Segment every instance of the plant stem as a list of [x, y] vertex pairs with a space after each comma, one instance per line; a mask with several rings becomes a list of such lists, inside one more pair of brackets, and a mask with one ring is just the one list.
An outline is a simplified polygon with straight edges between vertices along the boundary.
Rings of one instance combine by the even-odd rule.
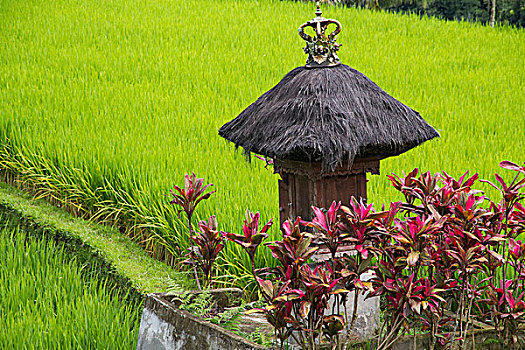
[[310, 348], [311, 350], [315, 350], [315, 343], [313, 329], [313, 323], [312, 321], [313, 317], [311, 317], [309, 321], [310, 337]]
[[251, 266], [252, 272], [253, 278], [254, 276], [255, 281], [257, 281], [256, 278], [257, 277], [256, 273], [254, 257], [250, 256]]
[[349, 328], [349, 330], [353, 330], [354, 327], [356, 322], [357, 316], [358, 302], [359, 296], [359, 292], [356, 288], [354, 291], [354, 295], [353, 312], [350, 325]]
[[[384, 339], [378, 339], [378, 344], [380, 340], [382, 342], [378, 345], [377, 350], [389, 349], [388, 348], [400, 337], [399, 330], [400, 325], [401, 326], [402, 322], [400, 319], [400, 315], [398, 314], [395, 319], [394, 321], [389, 328], [390, 328], [387, 335]], [[392, 338], [394, 339], [390, 341], [391, 337]]]
[[[189, 214], [188, 217], [188, 222], [189, 234], [189, 238], [191, 246], [191, 251], [193, 255], [194, 249], [194, 245], [192, 237], [193, 232], [191, 220], [191, 216]], [[203, 291], [202, 290], [198, 275], [197, 270], [195, 265], [193, 265], [194, 276], [196, 281], [197, 285], [199, 291]]]

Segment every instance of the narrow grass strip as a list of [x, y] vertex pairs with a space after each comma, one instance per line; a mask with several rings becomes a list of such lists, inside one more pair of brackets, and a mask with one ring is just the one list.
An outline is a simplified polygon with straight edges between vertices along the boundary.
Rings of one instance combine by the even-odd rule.
[[[21, 229], [37, 236], [45, 235], [65, 244], [66, 249], [74, 253], [80, 263], [86, 263], [90, 265], [99, 266], [99, 272], [114, 281], [121, 287], [135, 293], [134, 298], [139, 298], [148, 293], [165, 291], [169, 281], [175, 274], [173, 270], [163, 263], [152, 258], [137, 244], [114, 228], [104, 226], [76, 218], [62, 210], [42, 200], [35, 200], [25, 193], [4, 183], [0, 183], [0, 214], [9, 221], [12, 226], [20, 226]], [[93, 264], [94, 260], [98, 264]]]

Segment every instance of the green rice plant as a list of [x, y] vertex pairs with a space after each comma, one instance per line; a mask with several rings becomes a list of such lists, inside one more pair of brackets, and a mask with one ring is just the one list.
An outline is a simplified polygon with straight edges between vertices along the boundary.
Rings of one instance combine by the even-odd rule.
[[[0, 168], [8, 172], [7, 179], [21, 184], [80, 215], [114, 224], [142, 243], [156, 257], [175, 265], [188, 247], [184, 227], [175, 209], [169, 206], [169, 189], [192, 171], [215, 185], [218, 192], [196, 211], [197, 221], [216, 215], [223, 231], [240, 233], [245, 210], [260, 211], [262, 220], [278, 219], [277, 179], [262, 161], [245, 162], [244, 156], [216, 134], [219, 127], [233, 118], [292, 69], [306, 62], [296, 27], [313, 16], [314, 4], [265, 0], [172, 1], [76, 0], [25, 1], [1, 0], [0, 9], [0, 67]], [[344, 29], [339, 36], [341, 61], [361, 71], [393, 96], [416, 110], [442, 134], [441, 139], [427, 143], [403, 155], [380, 162], [382, 174], [397, 173], [417, 167], [458, 176], [468, 170], [479, 172], [482, 179], [497, 171], [499, 160], [508, 159], [521, 164], [525, 147], [525, 68], [525, 32], [505, 26], [491, 28], [469, 23], [445, 22], [434, 19], [328, 6], [322, 10], [325, 16], [339, 19]], [[239, 248], [228, 243], [214, 275], [224, 275], [223, 283], [252, 284], [250, 263]], [[381, 203], [399, 199], [384, 176], [373, 176], [368, 186], [369, 202]], [[256, 267], [273, 265], [268, 252], [256, 255]], [[269, 232], [271, 241], [277, 237], [277, 224]]]
[[136, 347], [140, 315], [140, 305], [127, 302], [127, 296], [111, 287], [106, 281], [95, 276], [85, 277], [75, 259], [70, 259], [62, 247], [57, 247], [50, 241], [35, 239], [16, 229], [12, 230], [0, 229], [0, 260], [3, 262], [0, 267], [0, 312], [2, 316], [2, 330], [0, 334], [0, 343], [4, 349], [120, 349]]

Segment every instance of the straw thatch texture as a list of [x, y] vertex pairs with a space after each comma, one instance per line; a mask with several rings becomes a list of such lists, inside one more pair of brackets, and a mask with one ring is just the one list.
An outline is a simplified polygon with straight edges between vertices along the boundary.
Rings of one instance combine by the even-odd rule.
[[244, 148], [247, 155], [253, 152], [274, 158], [313, 162], [322, 162], [324, 167], [332, 169], [344, 162], [350, 167], [354, 158], [373, 158], [380, 159], [400, 154], [434, 137], [439, 137], [439, 133], [426, 123], [417, 112], [401, 103], [380, 88], [363, 74], [345, 64], [330, 68], [313, 68], [299, 67], [291, 71], [274, 87], [243, 111], [238, 117], [222, 126], [219, 131], [219, 135]]

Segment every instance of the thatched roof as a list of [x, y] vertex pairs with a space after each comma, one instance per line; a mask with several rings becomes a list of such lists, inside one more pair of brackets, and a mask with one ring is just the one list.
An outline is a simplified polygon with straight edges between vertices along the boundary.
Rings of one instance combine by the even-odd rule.
[[371, 158], [380, 159], [398, 155], [435, 137], [439, 137], [439, 133], [423, 120], [419, 113], [406, 106], [388, 94], [364, 75], [351, 67], [342, 64], [335, 67], [325, 68], [315, 68], [299, 67], [291, 71], [274, 87], [249, 106], [237, 117], [220, 128], [219, 135], [243, 148], [248, 155], [252, 152], [278, 159], [286, 159], [311, 162], [322, 162], [325, 168], [332, 168], [345, 162], [350, 166], [355, 158]]

